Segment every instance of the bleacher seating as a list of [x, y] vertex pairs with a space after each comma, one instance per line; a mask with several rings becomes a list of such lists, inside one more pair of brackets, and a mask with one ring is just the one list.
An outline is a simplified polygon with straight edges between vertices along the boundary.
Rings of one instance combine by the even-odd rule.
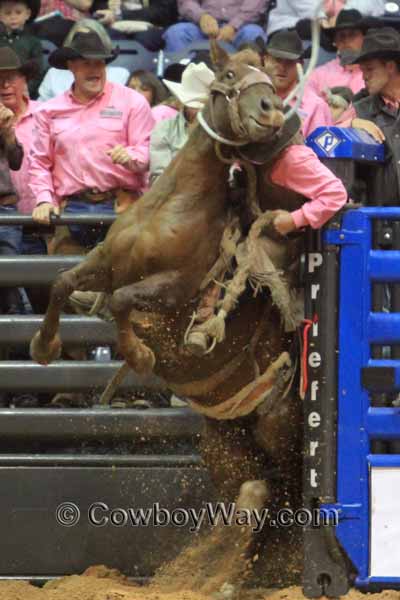
[[120, 48], [120, 52], [118, 56], [113, 62], [113, 66], [117, 66], [126, 68], [131, 72], [135, 70], [141, 69], [157, 73], [158, 53], [150, 52], [139, 43], [133, 40], [117, 40], [116, 45]]

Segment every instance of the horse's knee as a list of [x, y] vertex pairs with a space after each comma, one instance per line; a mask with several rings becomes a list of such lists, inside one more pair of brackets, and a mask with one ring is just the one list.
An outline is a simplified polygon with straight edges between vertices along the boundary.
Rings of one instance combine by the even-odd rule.
[[109, 307], [113, 315], [120, 315], [129, 310], [130, 304], [129, 299], [123, 289], [118, 289], [113, 292], [109, 302]]
[[69, 271], [65, 271], [58, 276], [54, 283], [52, 287], [51, 293], [52, 299], [59, 302], [63, 300], [70, 295], [75, 288], [75, 278], [73, 274]]

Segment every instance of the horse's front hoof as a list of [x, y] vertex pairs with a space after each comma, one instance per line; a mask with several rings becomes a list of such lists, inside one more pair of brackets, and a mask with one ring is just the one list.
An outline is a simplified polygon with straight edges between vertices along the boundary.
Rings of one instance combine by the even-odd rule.
[[30, 355], [33, 360], [38, 363], [42, 365], [47, 365], [60, 357], [62, 344], [60, 338], [58, 334], [47, 344], [43, 342], [40, 331], [38, 331], [34, 336], [31, 341], [30, 346]]
[[130, 367], [139, 375], [146, 376], [152, 373], [156, 362], [154, 352], [144, 344], [139, 344], [141, 345], [135, 347], [134, 351], [125, 356], [125, 358]]

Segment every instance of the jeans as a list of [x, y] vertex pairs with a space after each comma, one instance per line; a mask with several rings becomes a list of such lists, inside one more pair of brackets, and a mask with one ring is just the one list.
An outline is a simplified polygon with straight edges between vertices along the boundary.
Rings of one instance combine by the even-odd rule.
[[[0, 256], [17, 256], [21, 254], [22, 240], [22, 228], [18, 226], [6, 225], [0, 225]], [[17, 288], [2, 288], [0, 291], [0, 313], [8, 313], [17, 314], [22, 312], [22, 303], [20, 294]], [[15, 215], [19, 213], [14, 205], [4, 206], [0, 206], [0, 216]]]
[[[109, 226], [103, 225], [69, 225], [68, 227], [72, 238], [80, 244], [86, 249], [91, 249], [104, 240], [108, 230]], [[63, 213], [72, 215], [80, 213], [93, 214], [115, 214], [113, 201], [109, 201], [94, 203], [84, 201], [77, 199], [68, 200]]]
[[[166, 52], [180, 52], [193, 42], [208, 39], [196, 24], [189, 22], [180, 22], [168, 28], [164, 34], [164, 38], [166, 43]], [[264, 30], [260, 25], [254, 24], [249, 24], [243, 26], [237, 31], [232, 43], [238, 49], [243, 43], [252, 42], [259, 36], [266, 41], [266, 34]]]

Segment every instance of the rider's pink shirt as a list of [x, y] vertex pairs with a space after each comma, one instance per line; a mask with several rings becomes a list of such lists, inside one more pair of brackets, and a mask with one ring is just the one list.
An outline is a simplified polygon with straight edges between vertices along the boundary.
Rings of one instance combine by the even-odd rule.
[[360, 67], [356, 65], [350, 69], [343, 67], [340, 63], [339, 58], [334, 59], [316, 68], [311, 74], [307, 82], [306, 89], [311, 90], [319, 96], [323, 96], [326, 88], [330, 88], [338, 86], [342, 86], [349, 87], [355, 94], [365, 87], [363, 76]]
[[113, 163], [107, 151], [118, 145], [124, 145], [133, 159], [138, 162], [144, 171], [149, 163], [149, 137], [154, 125], [154, 121], [149, 104], [142, 95], [131, 89], [116, 83], [106, 82], [103, 92], [87, 104], [80, 103], [74, 96], [71, 89], [43, 104], [41, 109], [34, 114], [35, 124], [32, 147], [29, 162], [29, 184], [38, 204], [44, 202], [56, 203], [58, 199], [84, 189], [94, 189], [105, 191], [120, 187], [141, 192], [143, 185], [143, 175]]
[[283, 151], [273, 167], [270, 176], [273, 183], [297, 192], [310, 199], [301, 208], [291, 213], [297, 229], [309, 225], [315, 229], [321, 228], [347, 201], [348, 195], [341, 181], [325, 166], [321, 162], [311, 149], [303, 145], [293, 145]]
[[14, 171], [10, 170], [10, 174], [13, 184], [18, 196], [18, 209], [20, 213], [31, 214], [36, 205], [35, 199], [27, 183], [28, 179], [28, 169], [29, 171], [28, 158], [32, 143], [34, 123], [34, 118], [33, 113], [41, 106], [40, 102], [30, 100], [26, 98], [28, 103], [26, 111], [16, 124], [15, 129], [16, 137], [23, 147], [24, 151], [23, 161], [21, 167], [18, 171]]

